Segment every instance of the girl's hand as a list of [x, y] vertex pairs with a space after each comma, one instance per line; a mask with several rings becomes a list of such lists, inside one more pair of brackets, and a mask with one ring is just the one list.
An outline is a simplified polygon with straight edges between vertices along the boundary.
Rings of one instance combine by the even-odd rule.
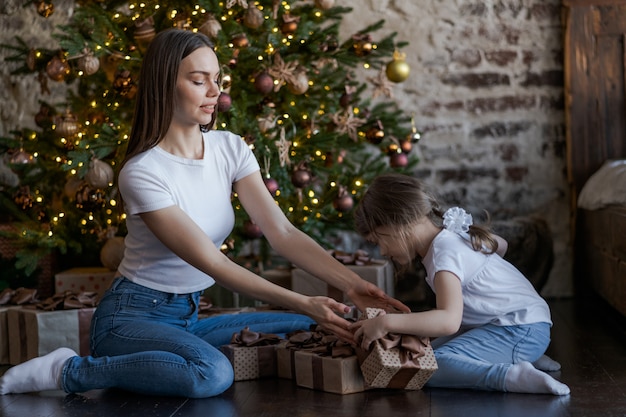
[[346, 293], [349, 298], [357, 307], [360, 311], [364, 312], [366, 307], [381, 308], [388, 312], [410, 312], [409, 308], [401, 302], [387, 295], [384, 291], [373, 284], [363, 279], [359, 279]]
[[372, 318], [373, 319], [360, 320], [351, 324], [350, 328], [354, 333], [354, 338], [361, 347], [366, 350], [369, 350], [372, 343], [379, 339], [383, 338], [387, 334], [386, 315], [382, 315]]
[[350, 307], [329, 297], [316, 296], [314, 297], [306, 297], [305, 305], [302, 308], [302, 312], [306, 314], [317, 322], [322, 327], [330, 331], [342, 339], [353, 344], [355, 343], [352, 331], [349, 330], [350, 322], [339, 316], [350, 312]]

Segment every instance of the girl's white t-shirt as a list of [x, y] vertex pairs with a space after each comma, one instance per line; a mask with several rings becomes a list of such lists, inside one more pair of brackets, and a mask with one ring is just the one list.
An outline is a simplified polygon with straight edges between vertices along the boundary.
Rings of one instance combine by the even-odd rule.
[[157, 210], [176, 205], [189, 215], [214, 243], [219, 248], [233, 229], [235, 216], [231, 201], [233, 183], [259, 170], [259, 165], [252, 152], [241, 137], [226, 131], [212, 131], [203, 133], [204, 153], [203, 159], [195, 160], [182, 158], [169, 153], [157, 146], [132, 158], [120, 171], [118, 183], [127, 216], [126, 222], [128, 233], [125, 239], [125, 250], [123, 259], [119, 267], [119, 272], [131, 281], [156, 290], [172, 293], [183, 294], [199, 291], [211, 286], [215, 280], [181, 259], [165, 246], [146, 226], [138, 214]]
[[543, 322], [552, 324], [549, 307], [543, 298], [539, 295], [530, 282], [517, 268], [497, 254], [487, 254], [473, 250], [467, 234], [459, 234], [443, 229], [434, 239], [426, 255], [422, 261], [427, 271], [427, 283], [434, 290], [434, 277], [438, 271], [448, 271], [456, 275], [461, 282], [463, 298], [463, 311], [462, 326], [466, 328], [480, 326], [489, 323], [502, 326]]

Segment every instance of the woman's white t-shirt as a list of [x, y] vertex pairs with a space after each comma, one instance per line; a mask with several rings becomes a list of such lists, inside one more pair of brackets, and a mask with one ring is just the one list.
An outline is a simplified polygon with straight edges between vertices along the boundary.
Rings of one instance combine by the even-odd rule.
[[497, 254], [486, 254], [472, 249], [468, 234], [457, 234], [444, 229], [434, 239], [426, 255], [422, 261], [427, 272], [426, 282], [434, 290], [434, 277], [438, 271], [448, 271], [456, 275], [462, 283], [463, 305], [462, 327], [474, 327], [490, 323], [503, 326], [541, 322], [552, 324], [549, 307], [545, 301], [536, 291], [528, 279], [516, 268]]
[[189, 215], [219, 248], [234, 227], [234, 213], [231, 201], [233, 183], [259, 170], [259, 165], [252, 152], [241, 137], [225, 131], [211, 131], [203, 133], [204, 149], [204, 158], [196, 160], [182, 158], [169, 153], [157, 146], [134, 157], [125, 164], [119, 175], [119, 186], [127, 216], [126, 222], [128, 231], [125, 241], [124, 257], [119, 267], [119, 272], [131, 281], [156, 290], [172, 293], [183, 294], [202, 290], [214, 284], [214, 280], [176, 255], [158, 240], [141, 219], [138, 214], [157, 210], [176, 205]]

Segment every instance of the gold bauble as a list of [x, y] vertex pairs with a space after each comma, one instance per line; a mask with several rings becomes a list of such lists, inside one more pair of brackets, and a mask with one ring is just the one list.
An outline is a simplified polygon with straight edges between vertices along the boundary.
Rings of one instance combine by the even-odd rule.
[[86, 54], [79, 59], [77, 63], [78, 68], [82, 71], [87, 75], [91, 75], [95, 74], [98, 70], [100, 66], [100, 60], [91, 52], [86, 52]]
[[104, 189], [113, 183], [114, 177], [114, 171], [110, 165], [94, 157], [90, 162], [89, 168], [87, 174], [85, 175], [85, 179], [90, 186], [94, 188]]
[[59, 82], [64, 80], [70, 74], [71, 70], [69, 65], [66, 59], [61, 55], [56, 55], [46, 64], [46, 72], [49, 77], [53, 80]]
[[393, 60], [387, 64], [386, 71], [386, 75], [389, 80], [393, 82], [399, 83], [405, 81], [408, 77], [410, 73], [410, 67], [403, 57], [406, 55], [395, 52], [394, 51]]
[[263, 13], [258, 8], [254, 6], [250, 6], [246, 11], [244, 15], [243, 22], [246, 27], [253, 29], [257, 29], [263, 24], [265, 19]]
[[123, 237], [119, 236], [116, 236], [111, 238], [107, 239], [105, 243], [101, 249], [100, 256], [100, 260], [103, 265], [110, 270], [113, 271], [117, 270], [118, 267], [122, 260], [124, 255], [125, 245], [125, 241]]
[[307, 76], [304, 72], [299, 72], [287, 83], [287, 87], [289, 91], [293, 94], [298, 95], [304, 94], [308, 90], [309, 86], [309, 80]]
[[77, 134], [80, 128], [80, 125], [75, 115], [68, 109], [63, 115], [55, 118], [56, 127], [55, 130], [56, 134], [62, 137], [72, 137]]

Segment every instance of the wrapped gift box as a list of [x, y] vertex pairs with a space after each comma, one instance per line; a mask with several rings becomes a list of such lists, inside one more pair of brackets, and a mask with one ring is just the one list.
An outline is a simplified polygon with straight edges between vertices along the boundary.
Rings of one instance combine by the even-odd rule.
[[59, 294], [71, 291], [76, 293], [81, 292], [96, 292], [100, 298], [110, 286], [113, 281], [116, 271], [112, 271], [107, 268], [101, 267], [79, 267], [60, 272], [55, 275], [55, 293]]
[[234, 372], [234, 381], [240, 381], [277, 376], [276, 347], [285, 341], [275, 334], [268, 334], [251, 331], [246, 327], [239, 333], [234, 333], [230, 344], [221, 346], [221, 350], [226, 356], [232, 364]]
[[277, 376], [276, 346], [272, 345], [252, 347], [246, 347], [230, 344], [221, 347], [221, 351], [227, 356], [233, 366], [235, 381], [249, 380], [269, 377], [273, 377]]
[[296, 350], [294, 353], [294, 362], [296, 382], [298, 386], [339, 394], [347, 394], [361, 392], [365, 390], [365, 385], [358, 361], [356, 356], [340, 357], [334, 358], [330, 356], [321, 356], [313, 352]]
[[[362, 278], [372, 283], [381, 289], [390, 296], [394, 298], [394, 269], [392, 263], [386, 260], [372, 260], [366, 265], [345, 265]], [[347, 298], [339, 292], [339, 290], [329, 285], [325, 282], [302, 270], [297, 268], [292, 271], [292, 287], [293, 291], [310, 296], [316, 296], [323, 295], [332, 297], [347, 302]]]
[[19, 309], [21, 306], [0, 306], [0, 365], [10, 364], [9, 355], [9, 345], [8, 322], [8, 311], [12, 309]]
[[[385, 338], [375, 341], [369, 351], [358, 350], [358, 355], [361, 371], [368, 387], [377, 388], [395, 388], [411, 390], [420, 390], [438, 368], [433, 350], [428, 339], [409, 335], [389, 335]], [[367, 308], [366, 312], [367, 318], [372, 318], [381, 313], [381, 309]]]
[[286, 346], [286, 344], [281, 344], [276, 347], [277, 369], [277, 375], [279, 378], [290, 379], [295, 379], [295, 364], [294, 357], [297, 350], [293, 348]]
[[15, 365], [36, 357], [44, 355], [60, 347], [69, 347], [81, 355], [89, 355], [90, 322], [96, 308], [89, 308], [49, 311], [23, 307], [16, 309], [8, 309], [7, 314], [7, 320], [9, 340], [9, 363]]

